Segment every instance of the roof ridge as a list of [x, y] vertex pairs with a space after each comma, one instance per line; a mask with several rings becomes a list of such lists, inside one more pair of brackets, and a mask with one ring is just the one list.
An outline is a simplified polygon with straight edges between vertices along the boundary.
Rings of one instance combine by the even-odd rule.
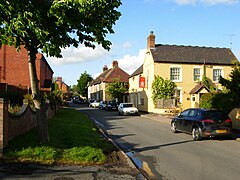
[[167, 46], [180, 47], [187, 47], [198, 48], [202, 48], [217, 49], [231, 49], [227, 47], [216, 47], [204, 46], [190, 45], [184, 45], [170, 44], [155, 44], [155, 47], [163, 46]]

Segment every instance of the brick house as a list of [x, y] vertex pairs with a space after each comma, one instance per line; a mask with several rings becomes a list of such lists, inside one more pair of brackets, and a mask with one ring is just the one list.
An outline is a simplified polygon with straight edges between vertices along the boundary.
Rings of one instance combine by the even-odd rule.
[[108, 69], [107, 65], [103, 67], [103, 72], [95, 79], [90, 82], [88, 86], [88, 98], [91, 99], [108, 101], [111, 100], [111, 99], [106, 92], [106, 88], [108, 84], [109, 83], [113, 82], [117, 79], [121, 82], [126, 83], [128, 86], [128, 82], [129, 74], [128, 74], [118, 66], [118, 62], [117, 61], [113, 61], [112, 64], [112, 68]]
[[56, 81], [55, 82], [58, 86], [58, 88], [62, 91], [64, 95], [66, 95], [67, 100], [70, 96], [70, 88], [64, 81], [63, 83], [62, 77], [57, 77]]
[[129, 91], [130, 101], [134, 103], [140, 110], [149, 112], [162, 113], [163, 110], [153, 103], [152, 96], [152, 90], [151, 86], [156, 75], [160, 76], [164, 79], [168, 79], [174, 82], [177, 86], [173, 98], [179, 102], [182, 109], [193, 107], [199, 107], [199, 103], [202, 95], [210, 91], [206, 86], [200, 83], [204, 76], [208, 78], [212, 86], [217, 90], [221, 90], [222, 88], [219, 82], [219, 77], [227, 78], [232, 69], [232, 61], [237, 59], [236, 57], [229, 48], [197, 47], [199, 46], [184, 46], [155, 44], [155, 35], [151, 31], [147, 41], [147, 47], [144, 62], [129, 78]]
[[[1, 49], [0, 50], [0, 83], [5, 83], [9, 85], [7, 86], [13, 86], [24, 89], [30, 89], [31, 85], [30, 84], [29, 70], [28, 63], [28, 54], [26, 49], [22, 46], [21, 45], [21, 49], [18, 53], [16, 50], [13, 46], [3, 45]], [[50, 66], [47, 62], [44, 56], [40, 53], [39, 52], [36, 56], [36, 65], [37, 75], [39, 82], [39, 87], [42, 93], [43, 92], [50, 92], [52, 83], [53, 71]]]

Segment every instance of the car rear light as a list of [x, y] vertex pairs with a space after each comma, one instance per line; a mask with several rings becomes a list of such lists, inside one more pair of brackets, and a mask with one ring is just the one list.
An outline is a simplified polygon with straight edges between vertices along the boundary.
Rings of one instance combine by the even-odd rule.
[[227, 119], [226, 118], [225, 123], [231, 123], [233, 121], [231, 119]]
[[207, 120], [203, 120], [200, 122], [205, 123], [214, 123], [214, 121], [210, 119], [205, 119]]

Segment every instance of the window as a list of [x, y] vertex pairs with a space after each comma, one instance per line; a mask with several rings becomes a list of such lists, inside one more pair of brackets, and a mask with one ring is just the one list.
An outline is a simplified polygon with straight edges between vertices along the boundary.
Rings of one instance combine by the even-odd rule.
[[194, 68], [194, 73], [193, 71], [194, 75], [194, 81], [199, 81], [201, 76], [200, 69], [201, 68]]
[[175, 68], [170, 68], [170, 79], [173, 81], [181, 81], [181, 68], [177, 67], [173, 67]]
[[222, 69], [213, 69], [213, 81], [215, 82], [219, 82], [220, 78], [221, 75], [222, 77]]
[[187, 110], [183, 111], [180, 115], [182, 117], [187, 117], [187, 116], [189, 112], [189, 110]]

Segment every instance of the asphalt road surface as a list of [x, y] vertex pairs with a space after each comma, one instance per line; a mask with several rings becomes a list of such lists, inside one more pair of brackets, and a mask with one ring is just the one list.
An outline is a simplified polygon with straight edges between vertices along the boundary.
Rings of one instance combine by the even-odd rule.
[[235, 180], [240, 179], [240, 142], [230, 139], [208, 139], [201, 141], [193, 141], [191, 135], [180, 133], [175, 134], [171, 133], [169, 121], [162, 120], [160, 121], [151, 119], [146, 116], [119, 116], [117, 111], [107, 111], [85, 107], [83, 107], [78, 110], [87, 114], [103, 129], [108, 133], [111, 139], [121, 147], [124, 152], [133, 154], [135, 158], [146, 164], [149, 169], [149, 173], [152, 173], [157, 179], [178, 180]]

